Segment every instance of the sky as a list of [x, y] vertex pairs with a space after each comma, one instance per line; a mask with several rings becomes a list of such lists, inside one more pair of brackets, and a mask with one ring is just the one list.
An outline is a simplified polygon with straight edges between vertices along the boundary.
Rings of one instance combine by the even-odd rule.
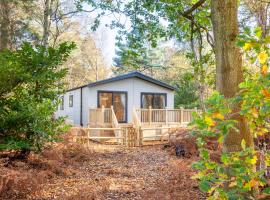
[[[101, 50], [105, 60], [108, 65], [112, 65], [113, 63], [113, 58], [115, 55], [115, 42], [116, 30], [112, 30], [104, 25], [104, 23], [101, 23], [101, 24], [97, 31], [92, 33], [94, 39], [98, 48]], [[103, 21], [107, 21], [110, 19], [103, 19]]]
[[[94, 20], [98, 13], [98, 11], [96, 11], [89, 13], [85, 13], [80, 16], [79, 15], [79, 20], [81, 20], [82, 25], [83, 25], [86, 32], [91, 34], [95, 42], [97, 47], [101, 50], [104, 57], [105, 61], [109, 66], [113, 66], [113, 59], [115, 55], [115, 38], [117, 34], [117, 30], [113, 30], [108, 27], [106, 27], [106, 24], [110, 24], [112, 20], [111, 16], [103, 16], [101, 19], [100, 25], [96, 31], [92, 31], [91, 28], [92, 25]], [[84, 9], [87, 10], [91, 10], [91, 8], [86, 4], [84, 4]]]

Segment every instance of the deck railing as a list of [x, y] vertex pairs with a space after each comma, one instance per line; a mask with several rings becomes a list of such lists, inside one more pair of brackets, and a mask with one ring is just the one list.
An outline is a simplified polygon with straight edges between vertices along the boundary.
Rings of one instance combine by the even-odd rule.
[[112, 126], [115, 128], [117, 128], [119, 125], [117, 118], [114, 111], [113, 106], [111, 106], [111, 118]]
[[101, 107], [103, 108], [90, 108], [89, 111], [89, 126], [96, 127], [102, 127], [107, 125], [111, 125], [112, 123], [112, 110], [111, 108], [107, 108]]
[[135, 109], [136, 113], [136, 114], [138, 118], [142, 124], [186, 124], [192, 121], [192, 113], [194, 112], [198, 112], [198, 110], [196, 109], [186, 109], [182, 108], [178, 109], [152, 109], [151, 107], [148, 109]]
[[148, 109], [139, 109], [133, 108], [132, 113], [132, 126], [128, 126], [126, 127], [119, 124], [113, 108], [114, 107], [108, 108], [101, 107], [103, 108], [97, 108], [89, 109], [89, 127], [84, 129], [87, 131], [87, 139], [97, 140], [101, 142], [106, 141], [116, 141], [117, 144], [124, 144], [128, 146], [143, 146], [144, 141], [160, 139], [162, 141], [170, 136], [173, 131], [175, 127], [180, 127], [187, 124], [192, 121], [192, 112], [201, 112], [200, 110], [194, 109], [186, 109], [182, 108], [178, 109], [152, 109], [151, 107]]

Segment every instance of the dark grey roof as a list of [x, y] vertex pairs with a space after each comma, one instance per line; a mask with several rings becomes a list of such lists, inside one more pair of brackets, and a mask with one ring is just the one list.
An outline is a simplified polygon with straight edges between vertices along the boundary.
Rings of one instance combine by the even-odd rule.
[[125, 74], [110, 78], [102, 80], [95, 82], [89, 83], [89, 84], [78, 87], [68, 90], [69, 91], [81, 88], [82, 87], [86, 87], [86, 86], [90, 87], [94, 87], [95, 86], [104, 84], [117, 81], [126, 79], [131, 78], [138, 78], [160, 86], [171, 90], [175, 90], [176, 89], [172, 86], [168, 84], [155, 79], [149, 76], [143, 74], [137, 71], [133, 71], [135, 72], [132, 72]]

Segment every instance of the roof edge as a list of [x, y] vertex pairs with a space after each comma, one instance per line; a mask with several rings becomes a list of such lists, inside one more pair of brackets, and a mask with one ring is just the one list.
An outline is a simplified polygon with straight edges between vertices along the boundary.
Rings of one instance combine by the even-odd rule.
[[126, 79], [131, 78], [138, 78], [142, 80], [147, 81], [153, 84], [155, 84], [168, 89], [171, 90], [176, 90], [176, 88], [175, 87], [170, 85], [166, 83], [153, 78], [142, 73], [137, 71], [135, 71], [125, 74], [113, 77], [98, 81], [90, 83], [89, 83], [85, 85], [80, 86], [66, 90], [66, 92], [72, 91], [78, 89], [85, 87], [92, 87], [100, 85], [109, 83]]

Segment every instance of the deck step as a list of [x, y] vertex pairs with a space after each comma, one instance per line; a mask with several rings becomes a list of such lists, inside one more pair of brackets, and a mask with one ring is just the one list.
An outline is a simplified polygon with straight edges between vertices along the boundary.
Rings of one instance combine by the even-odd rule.
[[119, 123], [119, 127], [124, 128], [133, 127], [133, 124], [131, 123]]

